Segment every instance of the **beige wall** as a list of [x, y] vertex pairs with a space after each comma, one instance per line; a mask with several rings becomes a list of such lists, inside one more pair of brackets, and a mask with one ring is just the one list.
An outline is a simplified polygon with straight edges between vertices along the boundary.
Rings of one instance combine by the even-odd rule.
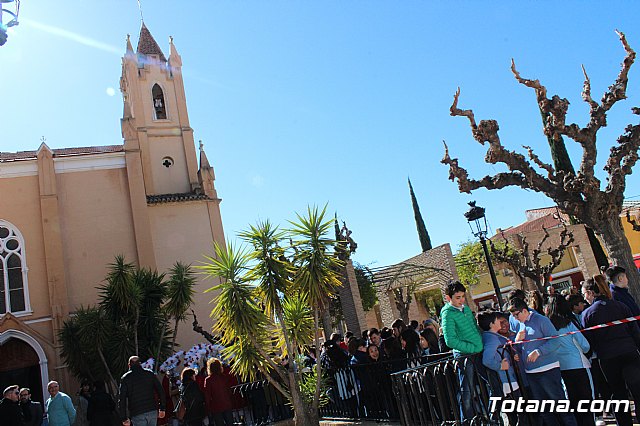
[[28, 270], [28, 281], [30, 301], [33, 314], [27, 317], [31, 319], [45, 317], [51, 315], [47, 282], [45, 258], [40, 212], [38, 176], [26, 176], [9, 179], [0, 179], [0, 218], [9, 222], [19, 229], [24, 239], [24, 249]]
[[69, 303], [69, 309], [72, 313], [81, 305], [94, 305], [97, 301], [97, 286], [102, 283], [106, 275], [109, 263], [113, 262], [116, 255], [123, 254], [128, 262], [137, 262], [136, 248], [125, 168], [57, 174], [58, 198]]
[[[174, 136], [154, 137], [149, 133], [149, 139], [148, 143], [149, 151], [149, 156], [153, 171], [154, 189], [154, 193], [159, 194], [182, 193], [186, 193], [190, 191], [189, 178], [186, 163], [184, 147], [182, 139]], [[163, 160], [166, 156], [174, 160], [174, 165], [168, 168], [162, 165]]]
[[[207, 202], [198, 201], [194, 202], [172, 203], [157, 204], [148, 208], [151, 226], [154, 237], [154, 247], [159, 272], [166, 272], [178, 261], [194, 266], [199, 265], [205, 260], [204, 255], [213, 256], [213, 236], [207, 208]], [[198, 318], [199, 323], [206, 329], [210, 329], [211, 323], [209, 316], [212, 307], [209, 302], [215, 297], [213, 293], [204, 294], [204, 291], [214, 285], [214, 281], [206, 278], [194, 268], [198, 278], [196, 289], [194, 310]], [[178, 333], [178, 341], [183, 348], [191, 346], [204, 341], [203, 337], [192, 330], [192, 319], [189, 314], [188, 320], [180, 325]]]

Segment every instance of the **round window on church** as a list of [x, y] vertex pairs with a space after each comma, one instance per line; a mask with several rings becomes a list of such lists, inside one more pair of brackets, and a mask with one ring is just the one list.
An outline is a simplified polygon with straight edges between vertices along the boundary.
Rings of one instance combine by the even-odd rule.
[[174, 160], [170, 157], [164, 157], [162, 161], [162, 165], [167, 168], [169, 168], [174, 164]]

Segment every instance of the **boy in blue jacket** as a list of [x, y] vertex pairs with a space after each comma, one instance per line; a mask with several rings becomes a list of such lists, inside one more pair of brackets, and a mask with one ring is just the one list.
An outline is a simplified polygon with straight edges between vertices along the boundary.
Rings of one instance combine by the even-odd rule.
[[[515, 371], [513, 367], [515, 361], [511, 356], [509, 349], [505, 349], [508, 339], [499, 333], [502, 326], [501, 321], [501, 313], [493, 311], [484, 311], [477, 314], [478, 325], [482, 331], [482, 339], [484, 348], [483, 352], [482, 361], [483, 365], [498, 375], [500, 383], [498, 389], [492, 389], [491, 396], [503, 396], [512, 399], [517, 400], [521, 398], [521, 394]], [[528, 423], [523, 416], [516, 416], [516, 413], [507, 413], [510, 425], [516, 425], [519, 417], [522, 424]]]
[[[525, 368], [533, 399], [540, 400], [567, 400], [562, 385], [562, 380], [559, 360], [555, 354], [559, 343], [557, 339], [530, 341], [536, 339], [558, 335], [556, 329], [548, 318], [528, 308], [525, 302], [521, 299], [512, 299], [509, 305], [509, 310], [514, 318], [519, 322], [519, 327], [516, 331], [516, 342], [527, 341], [521, 345]], [[552, 426], [563, 424], [567, 426], [577, 426], [577, 421], [572, 413], [563, 413], [541, 412], [541, 416], [547, 425]]]

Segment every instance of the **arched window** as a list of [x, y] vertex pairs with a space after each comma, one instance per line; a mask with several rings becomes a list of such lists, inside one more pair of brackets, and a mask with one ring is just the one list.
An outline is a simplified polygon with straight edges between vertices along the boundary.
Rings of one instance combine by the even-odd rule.
[[166, 110], [166, 106], [164, 97], [163, 92], [160, 86], [157, 83], [153, 86], [152, 91], [153, 103], [155, 115], [155, 120], [163, 119], [167, 118]]
[[27, 270], [24, 249], [24, 241], [21, 234], [13, 225], [6, 221], [0, 220], [0, 315], [8, 312], [17, 313], [30, 311], [30, 307], [27, 283]]

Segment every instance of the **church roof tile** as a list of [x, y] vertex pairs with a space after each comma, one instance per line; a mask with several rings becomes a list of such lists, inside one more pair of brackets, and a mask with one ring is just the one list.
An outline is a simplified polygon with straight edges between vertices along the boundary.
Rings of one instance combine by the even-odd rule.
[[143, 23], [140, 31], [140, 35], [137, 47], [137, 53], [145, 55], [158, 55], [161, 61], [166, 62], [166, 59], [162, 51], [157, 43], [144, 23]]
[[[62, 157], [82, 155], [87, 155], [108, 153], [121, 152], [125, 151], [123, 145], [109, 145], [107, 146], [99, 146], [83, 147], [67, 148], [53, 149], [53, 157]], [[5, 162], [29, 160], [33, 160], [37, 158], [37, 150], [31, 151], [7, 152], [0, 152], [0, 162]]]

